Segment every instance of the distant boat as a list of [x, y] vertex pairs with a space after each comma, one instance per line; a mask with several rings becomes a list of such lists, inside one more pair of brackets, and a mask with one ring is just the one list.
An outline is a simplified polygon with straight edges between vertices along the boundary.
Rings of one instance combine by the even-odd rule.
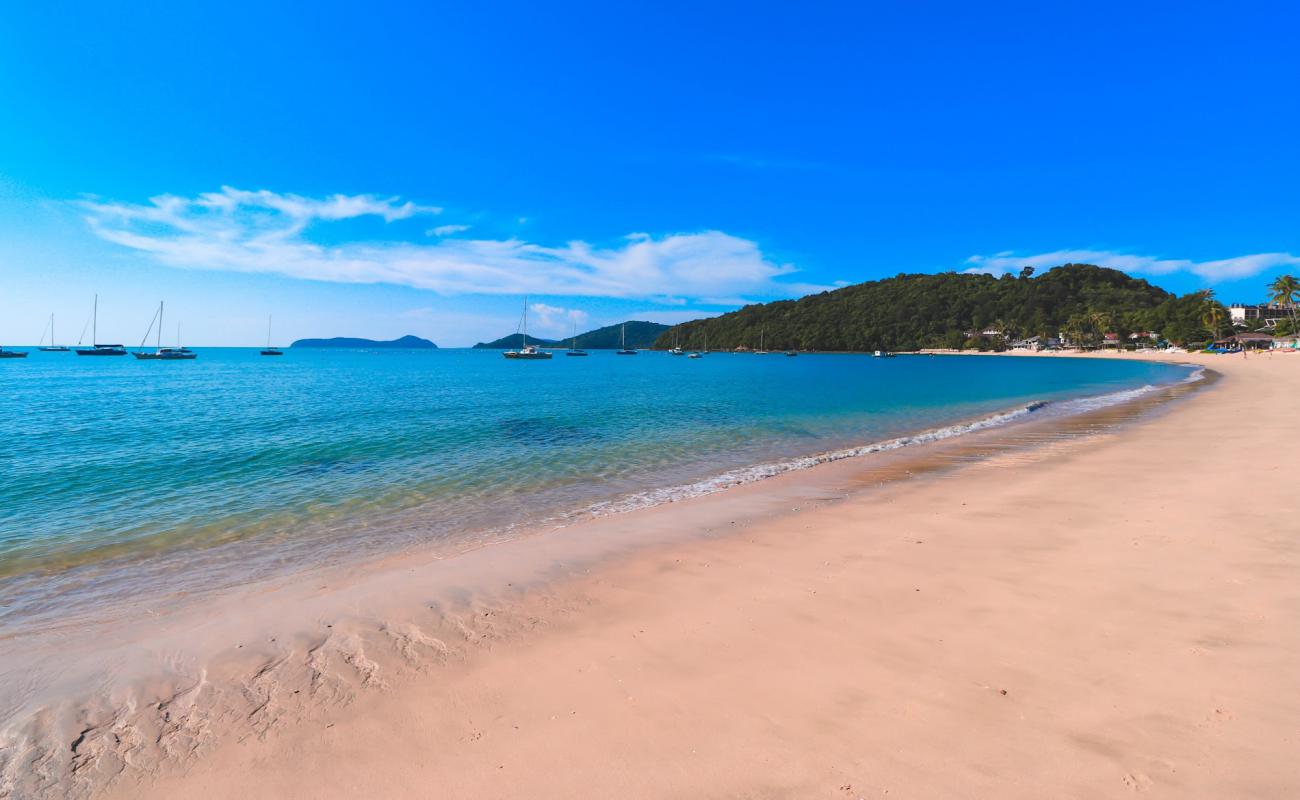
[[38, 348], [39, 350], [45, 352], [69, 352], [70, 348], [66, 346], [55, 345], [54, 328], [54, 315], [51, 313], [47, 328], [50, 340], [50, 345], [44, 345], [46, 332], [44, 329]]
[[78, 356], [125, 356], [128, 352], [122, 344], [101, 344], [96, 342], [97, 338], [97, 295], [96, 293], [92, 314], [92, 345], [88, 348], [78, 347], [74, 350]]
[[691, 352], [687, 357], [691, 359], [697, 359], [702, 358], [701, 353], [697, 352]]
[[795, 357], [799, 354], [794, 350], [789, 350], [784, 353], [788, 357]]
[[266, 348], [261, 350], [260, 353], [263, 356], [283, 356], [283, 351], [277, 348], [271, 346], [271, 323], [272, 317], [268, 314], [268, 325], [267, 344]]
[[[178, 323], [177, 346], [173, 348], [165, 348], [161, 346], [161, 333], [163, 322], [164, 303], [160, 301], [159, 308], [150, 324], [150, 326], [142, 340], [140, 348], [133, 354], [136, 359], [145, 360], [192, 360], [197, 358], [197, 354], [187, 348], [180, 345], [180, 329]], [[143, 351], [144, 342], [153, 328], [156, 320], [158, 330], [156, 350], [152, 353]]]
[[765, 334], [765, 329], [761, 329], [760, 334], [760, 345], [758, 349], [752, 352], [757, 355], [765, 355], [769, 353], [765, 348], [764, 344]]
[[879, 350], [874, 350], [873, 356], [877, 358], [892, 358], [895, 354], [891, 352]]
[[576, 347], [576, 321], [573, 326], [573, 334], [571, 340], [571, 348], [566, 352], [566, 356], [572, 356], [576, 357], [585, 356], [589, 354], [584, 350]]
[[677, 335], [675, 332], [674, 339], [674, 344], [672, 348], [668, 351], [670, 355], [677, 356], [681, 356], [685, 354], [683, 350], [678, 343]]
[[24, 351], [5, 350], [3, 347], [0, 347], [0, 359], [9, 359], [24, 358], [28, 356], [28, 352]]
[[543, 360], [552, 358], [552, 353], [542, 350], [536, 346], [527, 344], [527, 319], [528, 301], [526, 295], [524, 301], [521, 331], [521, 346], [519, 350], [506, 351], [503, 355], [506, 359], [523, 360]]
[[626, 348], [626, 322], [623, 322], [621, 330], [621, 346], [616, 355], [636, 355], [638, 351]]

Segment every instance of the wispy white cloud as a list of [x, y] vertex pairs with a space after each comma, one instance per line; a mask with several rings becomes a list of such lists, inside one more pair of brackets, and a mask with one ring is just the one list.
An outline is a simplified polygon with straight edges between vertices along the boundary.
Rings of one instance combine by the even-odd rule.
[[1252, 254], [1211, 261], [1195, 261], [1187, 259], [1171, 259], [1101, 250], [1060, 250], [1052, 252], [1017, 257], [1012, 251], [1003, 251], [990, 256], [975, 255], [967, 259], [967, 273], [984, 273], [997, 275], [1009, 272], [1017, 272], [1027, 265], [1039, 270], [1067, 263], [1088, 263], [1138, 274], [1161, 275], [1182, 272], [1194, 274], [1212, 282], [1228, 281], [1250, 277], [1275, 268], [1300, 266], [1300, 258], [1289, 253], [1268, 253]]
[[534, 333], [545, 333], [553, 336], [569, 334], [575, 325], [582, 331], [587, 324], [590, 318], [588, 313], [579, 309], [569, 309], [542, 303], [530, 303], [529, 308], [531, 313], [530, 328]]
[[190, 199], [166, 194], [143, 204], [88, 200], [78, 203], [93, 231], [103, 239], [175, 267], [251, 273], [272, 273], [310, 280], [349, 283], [388, 283], [452, 294], [527, 294], [645, 298], [785, 297], [826, 288], [788, 280], [796, 269], [768, 258], [755, 242], [713, 230], [657, 236], [636, 234], [606, 248], [576, 240], [554, 247], [513, 238], [499, 239], [450, 238], [416, 243], [397, 239], [362, 239], [324, 245], [311, 234], [330, 221], [372, 216], [391, 222], [423, 214], [438, 214], [442, 209], [368, 195], [310, 198], [267, 191], [245, 191], [228, 187]]
[[441, 237], [470, 230], [472, 226], [464, 224], [449, 224], [445, 225], [437, 226], [426, 231], [426, 235]]

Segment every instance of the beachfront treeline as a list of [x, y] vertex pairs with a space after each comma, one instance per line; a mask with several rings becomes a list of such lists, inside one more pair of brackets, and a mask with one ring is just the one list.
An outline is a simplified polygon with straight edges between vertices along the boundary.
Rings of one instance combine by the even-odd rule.
[[872, 351], [989, 346], [980, 332], [999, 330], [998, 343], [1030, 337], [1066, 337], [1077, 342], [1099, 341], [1106, 333], [1152, 332], [1171, 342], [1210, 341], [1213, 310], [1227, 320], [1227, 310], [1209, 293], [1199, 292], [1181, 297], [1117, 270], [1086, 264], [1066, 264], [1036, 276], [1031, 268], [999, 277], [965, 273], [910, 274], [854, 285], [793, 300], [746, 306], [734, 312], [678, 325], [658, 336], [655, 347], [670, 347], [676, 340], [685, 348], [728, 349], [757, 346], [761, 339], [770, 350]]

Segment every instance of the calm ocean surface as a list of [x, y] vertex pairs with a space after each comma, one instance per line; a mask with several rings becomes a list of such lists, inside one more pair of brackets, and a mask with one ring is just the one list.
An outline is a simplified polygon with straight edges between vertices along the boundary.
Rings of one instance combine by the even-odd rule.
[[233, 349], [200, 349], [197, 362], [154, 362], [33, 352], [28, 359], [0, 361], [0, 619], [10, 623], [152, 589], [214, 585], [413, 544], [440, 543], [454, 549], [509, 536], [510, 528], [575, 512], [633, 507], [701, 491], [723, 472], [732, 483], [756, 465], [867, 444], [1048, 401], [1051, 409], [1069, 407], [1065, 401], [1184, 379], [1190, 370], [1133, 361], [902, 356], [888, 360], [854, 355], [709, 355], [699, 360], [646, 352], [630, 358], [593, 350], [592, 356], [537, 362], [506, 361], [498, 351], [292, 350], [279, 359]]

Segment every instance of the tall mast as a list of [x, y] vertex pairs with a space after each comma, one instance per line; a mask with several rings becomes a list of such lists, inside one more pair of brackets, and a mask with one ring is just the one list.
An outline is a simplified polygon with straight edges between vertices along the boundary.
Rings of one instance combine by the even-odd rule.
[[521, 344], [521, 349], [527, 347], [527, 321], [528, 299], [527, 295], [525, 295], [524, 299], [522, 325]]
[[163, 325], [163, 317], [164, 305], [163, 301], [160, 301], [160, 306], [158, 314], [159, 316], [158, 322], [157, 345], [157, 349], [161, 349], [161, 332]]
[[92, 344], [93, 347], [97, 342], [97, 294], [95, 294], [93, 310]]

